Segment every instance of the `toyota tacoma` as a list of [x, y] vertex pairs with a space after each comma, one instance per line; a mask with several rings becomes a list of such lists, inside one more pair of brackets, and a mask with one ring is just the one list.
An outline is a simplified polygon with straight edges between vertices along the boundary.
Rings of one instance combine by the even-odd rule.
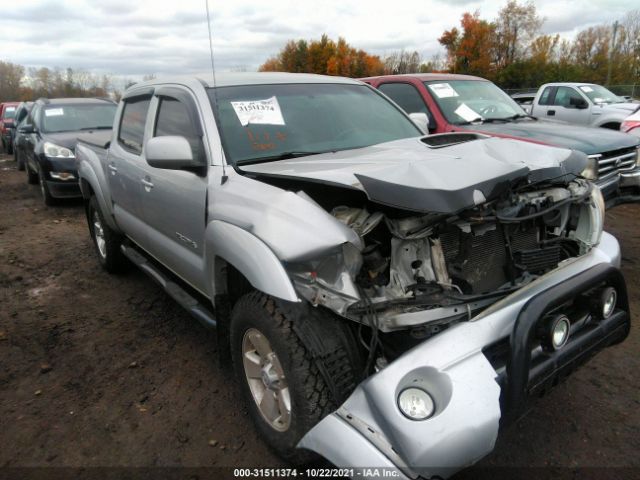
[[[113, 130], [81, 136], [75, 154], [90, 232], [100, 263], [111, 273], [133, 262], [203, 324], [216, 328], [220, 355], [230, 359], [252, 418], [264, 441], [290, 462], [305, 463], [320, 455], [339, 467], [386, 467], [398, 478], [446, 476], [479, 460], [493, 449], [501, 428], [593, 354], [626, 338], [630, 321], [625, 282], [619, 269], [621, 255], [617, 239], [603, 231], [604, 203], [600, 190], [581, 175], [588, 163], [584, 153], [471, 133], [425, 135], [410, 117], [378, 91], [356, 80], [300, 74], [261, 73], [218, 75], [217, 79], [155, 80], [130, 87], [119, 103]], [[349, 475], [371, 476], [377, 470], [347, 471]]]

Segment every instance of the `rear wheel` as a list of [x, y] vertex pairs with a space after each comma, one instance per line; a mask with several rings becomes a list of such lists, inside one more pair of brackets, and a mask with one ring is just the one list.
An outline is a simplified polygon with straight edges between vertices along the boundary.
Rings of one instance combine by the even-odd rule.
[[[291, 315], [280, 301], [259, 292], [254, 291], [241, 297], [233, 308], [230, 327], [231, 353], [235, 371], [245, 400], [257, 429], [267, 444], [273, 448], [280, 456], [296, 464], [302, 464], [317, 460], [316, 455], [310, 452], [296, 449], [296, 445], [305, 434], [324, 417], [336, 409], [339, 403], [337, 396], [343, 400], [350, 391], [337, 395], [335, 390], [331, 388], [321, 370], [335, 372], [335, 377], [346, 374], [356, 379], [357, 362], [349, 362], [349, 352], [339, 346], [322, 358], [312, 354], [298, 335]], [[355, 382], [348, 382], [350, 390], [355, 387]], [[331, 363], [322, 364], [326, 359], [331, 359]], [[333, 344], [329, 338], [327, 344]], [[341, 332], [337, 327], [336, 334]], [[336, 320], [326, 318], [330, 322]]]
[[14, 150], [14, 154], [17, 165], [17, 169], [20, 171], [22, 171], [25, 169], [24, 162], [22, 158], [22, 156], [18, 150]]
[[92, 196], [87, 207], [87, 217], [90, 234], [97, 252], [99, 260], [104, 269], [110, 273], [115, 273], [123, 271], [127, 265], [127, 261], [120, 248], [122, 244], [122, 237], [110, 228], [104, 220], [104, 217], [95, 196]]

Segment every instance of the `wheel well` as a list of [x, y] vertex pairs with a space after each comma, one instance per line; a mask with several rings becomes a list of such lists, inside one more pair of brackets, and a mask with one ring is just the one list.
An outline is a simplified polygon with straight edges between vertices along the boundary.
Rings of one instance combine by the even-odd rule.
[[618, 121], [618, 123], [614, 122], [609, 122], [600, 126], [601, 128], [605, 128], [615, 130], [619, 130], [621, 125]]
[[94, 194], [94, 191], [91, 185], [86, 179], [82, 178], [80, 181], [82, 187], [81, 190], [84, 199], [88, 201]]

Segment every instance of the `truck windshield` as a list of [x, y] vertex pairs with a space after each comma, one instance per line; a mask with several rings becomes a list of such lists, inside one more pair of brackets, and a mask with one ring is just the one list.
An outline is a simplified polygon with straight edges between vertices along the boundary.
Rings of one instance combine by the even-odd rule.
[[[400, 139], [421, 136], [422, 132], [396, 107], [382, 96], [365, 85], [335, 84], [271, 84], [265, 85], [236, 86], [211, 88], [208, 93], [216, 114], [226, 154], [231, 163], [242, 164], [359, 148]], [[217, 100], [218, 108], [214, 108]]]
[[490, 120], [507, 120], [527, 115], [522, 108], [502, 90], [492, 83], [487, 81], [467, 80], [453, 80], [449, 81], [436, 81], [424, 82], [448, 122], [452, 124], [465, 124]]
[[616, 95], [603, 86], [592, 84], [588, 85], [583, 85], [579, 87], [580, 89], [593, 103], [598, 104], [623, 103], [626, 101], [625, 99]]
[[52, 105], [45, 108], [42, 117], [42, 131], [46, 133], [56, 133], [60, 132], [112, 128], [114, 117], [115, 117], [116, 105], [109, 103], [103, 104], [67, 104], [55, 106]]

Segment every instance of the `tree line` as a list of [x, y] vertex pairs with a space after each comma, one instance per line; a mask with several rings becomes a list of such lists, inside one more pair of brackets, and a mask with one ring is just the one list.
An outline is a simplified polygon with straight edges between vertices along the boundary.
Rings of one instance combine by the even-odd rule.
[[631, 10], [615, 25], [605, 24], [584, 29], [572, 40], [563, 39], [558, 35], [541, 34], [545, 19], [538, 15], [535, 5], [531, 0], [519, 4], [517, 0], [509, 0], [493, 20], [482, 19], [479, 11], [463, 13], [460, 25], [444, 31], [438, 39], [446, 53], [446, 58], [436, 55], [426, 62], [418, 52], [398, 51], [382, 56], [374, 55], [352, 46], [343, 38], [333, 41], [325, 34], [318, 40], [291, 40], [277, 53], [259, 67], [260, 71], [302, 72], [353, 77], [362, 77], [385, 74], [445, 72], [475, 75], [490, 79], [504, 88], [533, 88], [550, 81], [581, 81], [605, 84], [636, 84], [640, 76], [640, 10]]
[[[52, 98], [69, 97], [110, 97], [118, 101], [124, 90], [135, 83], [127, 78], [116, 80], [111, 74], [96, 74], [85, 70], [68, 68], [64, 69], [43, 67], [39, 68], [33, 67], [28, 69], [21, 65], [8, 62], [0, 61], [0, 101], [30, 101], [42, 97]], [[155, 79], [155, 74], [144, 75], [143, 80]]]

